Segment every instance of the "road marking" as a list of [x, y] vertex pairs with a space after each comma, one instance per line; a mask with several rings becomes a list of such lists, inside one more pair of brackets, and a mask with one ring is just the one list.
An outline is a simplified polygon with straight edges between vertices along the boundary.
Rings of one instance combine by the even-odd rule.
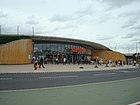
[[38, 77], [41, 79], [51, 79], [64, 78], [70, 78], [79, 77], [76, 75], [72, 76], [62, 76], [50, 77]]
[[124, 73], [129, 73], [131, 71], [120, 71]]
[[139, 71], [121, 71], [119, 72], [126, 73], [134, 73]]
[[92, 74], [95, 76], [99, 76], [108, 75], [117, 74], [115, 73], [105, 73], [103, 74]]
[[129, 104], [130, 105], [140, 105], [140, 101], [137, 102]]
[[12, 78], [0, 78], [0, 80], [12, 80]]
[[106, 84], [110, 83], [123, 82], [127, 80], [129, 80], [140, 79], [140, 77], [137, 77], [133, 78], [126, 79], [111, 81], [105, 82], [91, 83], [83, 84], [77, 85], [63, 86], [55, 87], [43, 88], [29, 89], [15, 90], [4, 90], [0, 91], [0, 93], [4, 93], [15, 92], [22, 92], [33, 91], [46, 90], [58, 89], [65, 88], [70, 88], [75, 87], [88, 86], [95, 85]]

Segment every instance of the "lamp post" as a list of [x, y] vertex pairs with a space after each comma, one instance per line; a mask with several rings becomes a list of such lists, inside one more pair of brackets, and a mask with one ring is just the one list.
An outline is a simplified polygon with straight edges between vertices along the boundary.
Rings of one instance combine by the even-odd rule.
[[17, 35], [19, 35], [19, 26], [17, 26]]
[[137, 43], [140, 43], [140, 42], [136, 42], [136, 65], [138, 62], [138, 56], [137, 47]]
[[1, 34], [1, 24], [0, 26], [0, 36]]
[[32, 32], [34, 38], [34, 27], [32, 27]]

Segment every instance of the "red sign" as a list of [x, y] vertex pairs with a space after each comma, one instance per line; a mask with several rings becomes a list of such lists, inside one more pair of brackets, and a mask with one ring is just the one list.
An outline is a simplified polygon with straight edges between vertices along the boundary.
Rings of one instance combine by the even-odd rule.
[[72, 47], [71, 52], [83, 52], [87, 53], [89, 51], [87, 49], [77, 48], [73, 48]]

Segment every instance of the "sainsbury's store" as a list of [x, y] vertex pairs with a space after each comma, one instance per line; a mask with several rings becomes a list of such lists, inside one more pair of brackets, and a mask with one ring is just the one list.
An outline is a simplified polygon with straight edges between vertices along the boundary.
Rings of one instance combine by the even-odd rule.
[[[31, 63], [32, 58], [33, 56], [40, 57], [38, 56], [43, 56], [48, 60], [46, 61], [54, 63], [55, 58], [58, 58], [61, 63], [64, 57], [65, 57], [67, 61], [67, 62], [74, 63], [75, 63], [80, 60], [83, 61], [100, 58], [103, 59], [104, 63], [107, 60], [120, 60], [125, 61], [125, 56], [122, 54], [118, 52], [111, 51], [108, 47], [105, 46], [94, 42], [76, 39], [65, 38], [61, 37], [41, 36], [23, 36], [25, 35], [19, 36], [14, 36], [8, 35], [10, 36], [4, 35], [2, 37], [1, 35], [0, 46], [0, 64], [24, 64]], [[5, 39], [9, 38], [11, 40], [5, 41], [4, 41], [3, 37], [7, 37]]]

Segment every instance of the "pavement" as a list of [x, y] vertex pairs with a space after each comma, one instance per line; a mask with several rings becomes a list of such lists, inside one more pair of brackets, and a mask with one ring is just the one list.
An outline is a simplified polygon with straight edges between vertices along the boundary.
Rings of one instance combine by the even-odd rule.
[[[136, 66], [131, 65], [127, 65], [112, 67], [110, 64], [109, 67], [105, 67], [105, 64], [103, 64], [100, 66], [97, 67], [99, 68], [95, 68], [95, 65], [81, 64], [83, 65], [73, 64], [65, 64], [67, 65], [60, 64], [56, 65], [58, 64], [44, 64], [45, 68], [39, 68], [36, 70], [34, 70], [33, 64], [28, 64], [24, 65], [0, 65], [0, 73], [34, 73], [49, 72], [71, 72], [86, 71], [93, 71], [106, 70], [110, 70], [123, 69], [136, 68]], [[84, 68], [79, 68], [82, 67]]]

